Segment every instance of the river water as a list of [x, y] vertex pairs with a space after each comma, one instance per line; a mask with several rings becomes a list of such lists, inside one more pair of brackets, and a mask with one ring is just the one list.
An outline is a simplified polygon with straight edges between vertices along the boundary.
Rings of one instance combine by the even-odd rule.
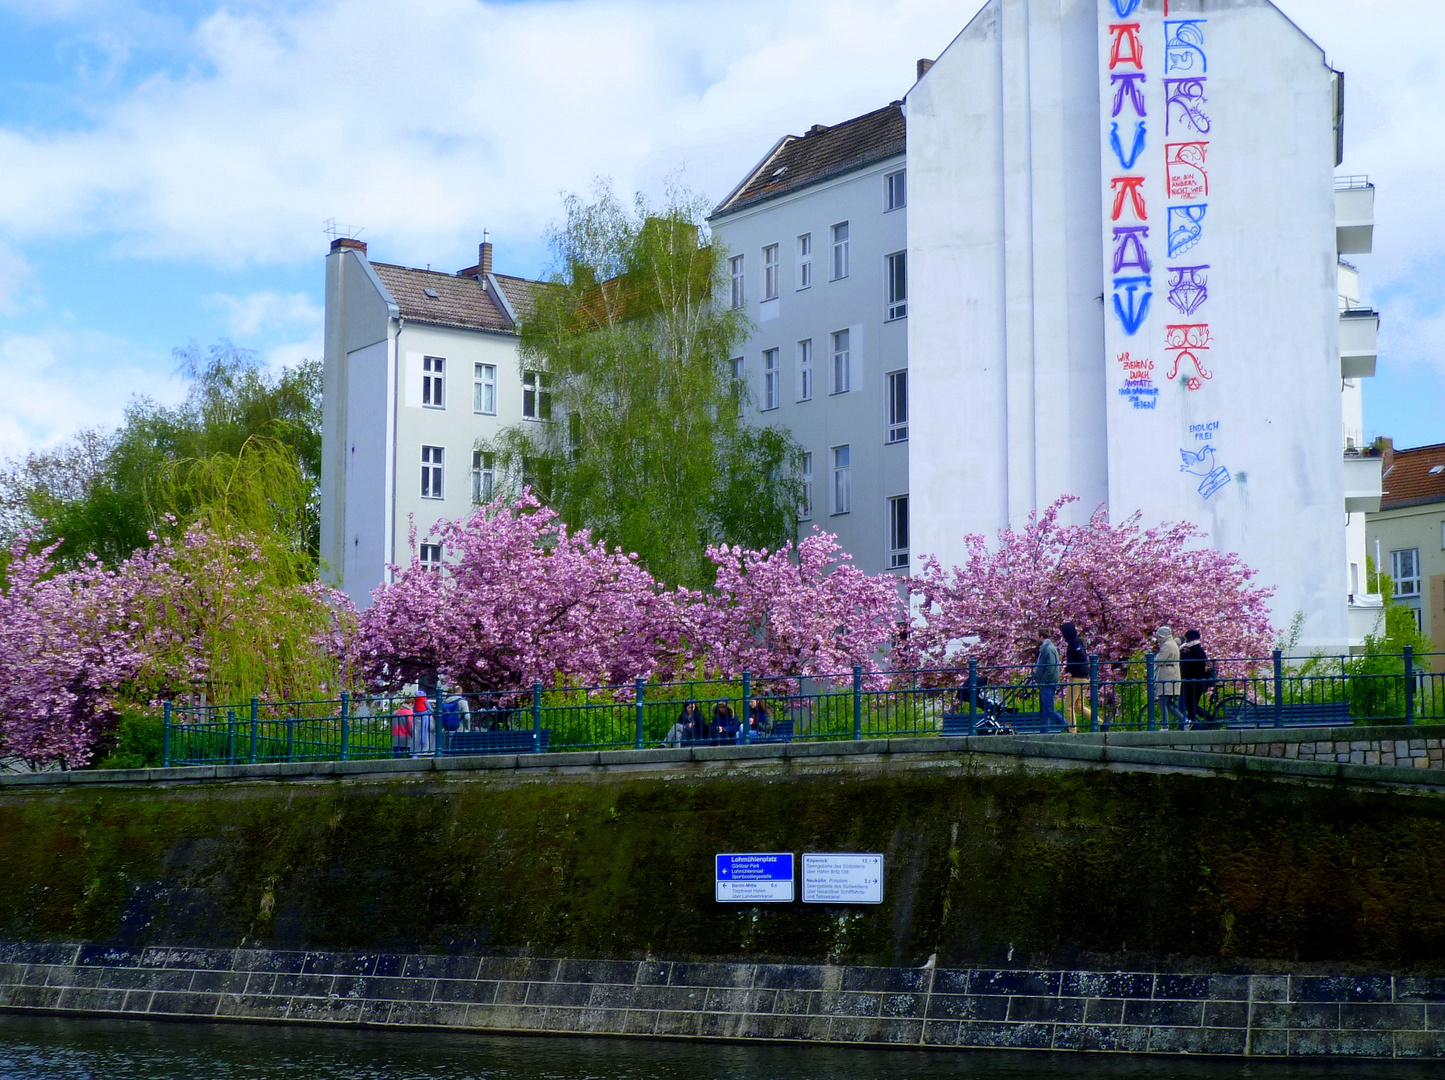
[[1323, 1078], [1386, 1080], [1442, 1076], [1440, 1063], [1223, 1061], [1017, 1052], [872, 1050], [559, 1037], [508, 1037], [234, 1024], [191, 1024], [34, 1017], [0, 1013], [0, 1080], [323, 1080], [906, 1080], [1227, 1080], [1313, 1080]]

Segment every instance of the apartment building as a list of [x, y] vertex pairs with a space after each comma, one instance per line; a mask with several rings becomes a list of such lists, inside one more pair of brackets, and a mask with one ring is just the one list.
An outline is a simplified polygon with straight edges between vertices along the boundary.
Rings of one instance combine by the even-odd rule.
[[907, 181], [903, 103], [896, 101], [883, 108], [833, 126], [815, 125], [802, 135], [782, 137], [713, 212], [710, 221], [714, 238], [730, 255], [729, 303], [744, 309], [757, 330], [731, 362], [751, 423], [786, 426], [804, 447], [802, 531], [805, 535], [816, 524], [837, 535], [863, 571], [907, 570], [910, 556], [907, 229]]
[[451, 274], [369, 261], [366, 243], [338, 237], [327, 258], [321, 499], [321, 553], [327, 578], [361, 607], [369, 603], [371, 591], [389, 577], [388, 565], [410, 563], [414, 528], [422, 563], [440, 567], [445, 554], [435, 534], [436, 523], [461, 517], [490, 496], [496, 479], [494, 461], [475, 446], [516, 422], [546, 422], [551, 412], [546, 380], [519, 367], [517, 325], [528, 310], [534, 282], [492, 272], [492, 243], [480, 244], [478, 264]]
[[1381, 570], [1392, 577], [1395, 601], [1413, 610], [1421, 633], [1433, 641], [1436, 652], [1445, 653], [1445, 443], [1395, 450], [1390, 439], [1381, 439], [1378, 450], [1383, 470], [1384, 491], [1379, 510], [1368, 517], [1368, 550]]

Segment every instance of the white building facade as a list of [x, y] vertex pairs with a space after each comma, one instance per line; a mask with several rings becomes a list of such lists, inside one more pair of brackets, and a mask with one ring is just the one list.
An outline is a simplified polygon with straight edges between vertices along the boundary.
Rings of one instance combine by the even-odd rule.
[[364, 243], [344, 238], [334, 241], [327, 262], [321, 498], [321, 555], [325, 577], [364, 608], [373, 589], [390, 578], [389, 565], [408, 565], [413, 557], [411, 529], [416, 530], [416, 555], [425, 564], [439, 566], [446, 555], [434, 532], [439, 521], [459, 519], [489, 496], [496, 477], [492, 457], [476, 449], [477, 441], [493, 439], [502, 428], [524, 421], [545, 422], [550, 412], [545, 385], [519, 367], [516, 322], [530, 300], [530, 281], [491, 273], [491, 243], [482, 243], [478, 265], [453, 274], [369, 262]]

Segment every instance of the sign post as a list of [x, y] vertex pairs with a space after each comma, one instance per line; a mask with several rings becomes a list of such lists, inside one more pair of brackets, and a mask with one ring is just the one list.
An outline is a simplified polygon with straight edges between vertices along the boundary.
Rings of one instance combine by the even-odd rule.
[[831, 904], [881, 904], [883, 899], [883, 856], [879, 854], [803, 854], [803, 902]]
[[718, 902], [760, 903], [786, 903], [794, 900], [794, 855], [789, 853], [741, 853], [716, 855], [715, 876], [715, 897]]

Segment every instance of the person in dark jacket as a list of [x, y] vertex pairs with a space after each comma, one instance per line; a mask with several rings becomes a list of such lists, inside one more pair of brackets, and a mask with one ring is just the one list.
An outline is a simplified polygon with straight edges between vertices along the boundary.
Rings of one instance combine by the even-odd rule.
[[664, 746], [677, 747], [689, 745], [699, 738], [699, 728], [706, 726], [699, 707], [696, 701], [688, 701], [682, 709], [676, 722], [664, 740]]
[[1193, 726], [1205, 722], [1199, 702], [1209, 684], [1208, 657], [1202, 645], [1200, 630], [1190, 629], [1184, 634], [1184, 646], [1180, 651], [1180, 668], [1182, 687], [1182, 705], [1188, 722]]
[[750, 705], [748, 721], [750, 736], [754, 738], [769, 736], [772, 732], [772, 721], [768, 710], [762, 700], [755, 698]]
[[712, 712], [712, 720], [710, 733], [712, 742], [721, 743], [729, 743], [736, 742], [740, 728], [739, 722], [729, 702], [721, 699], [715, 705]]
[[1057, 648], [1046, 634], [1041, 640], [1039, 651], [1034, 670], [1034, 681], [1038, 688], [1040, 701], [1041, 729], [1046, 733], [1051, 730], [1056, 721], [1062, 731], [1067, 727], [1066, 721], [1055, 711], [1054, 704], [1061, 673], [1061, 664]]
[[1065, 680], [1064, 714], [1070, 730], [1078, 731], [1081, 713], [1084, 720], [1092, 723], [1092, 712], [1087, 700], [1089, 673], [1088, 655], [1075, 624], [1066, 621], [1060, 628], [1065, 644], [1064, 670]]

